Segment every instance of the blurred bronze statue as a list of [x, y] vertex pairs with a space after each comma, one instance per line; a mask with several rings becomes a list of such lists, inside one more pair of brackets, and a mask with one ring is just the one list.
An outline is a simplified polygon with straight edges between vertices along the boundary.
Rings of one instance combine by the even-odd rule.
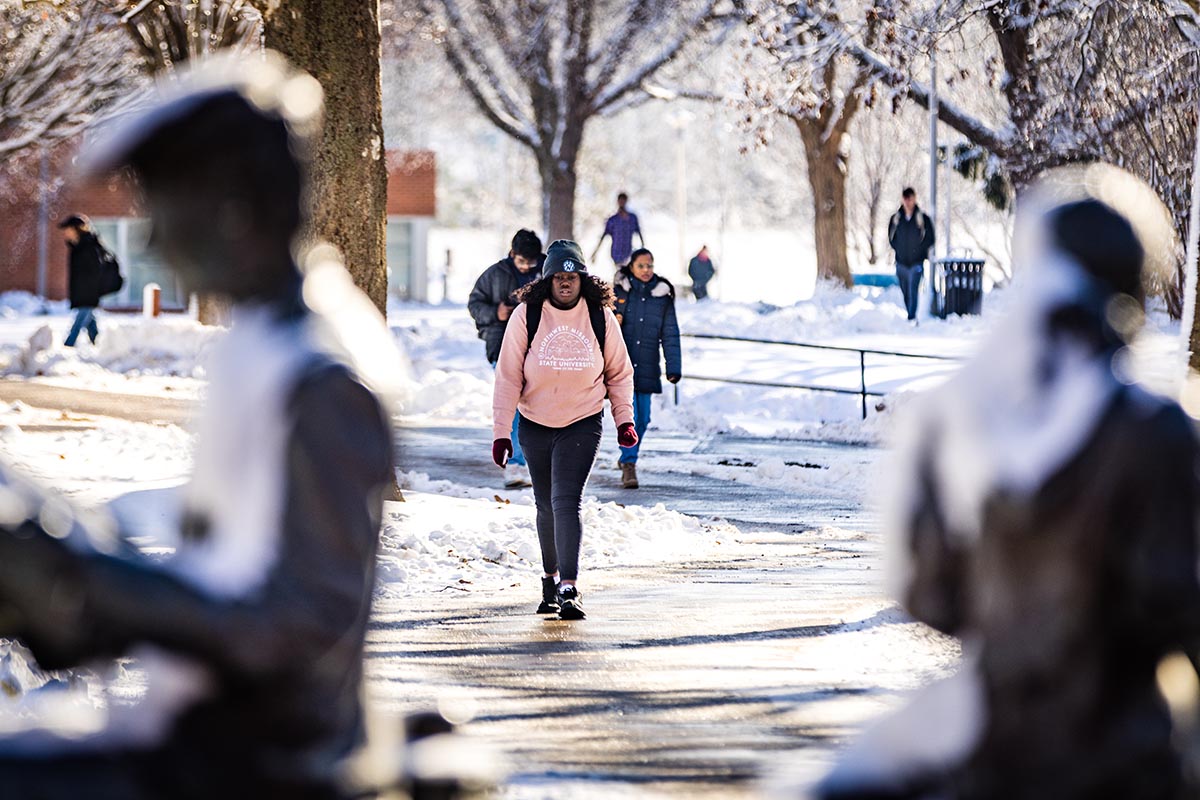
[[914, 618], [962, 641], [964, 661], [958, 674], [925, 690], [909, 707], [865, 733], [816, 790], [820, 798], [953, 798], [984, 800], [1133, 798], [1163, 800], [1195, 796], [1155, 674], [1162, 660], [1174, 651], [1195, 654], [1200, 617], [1197, 536], [1199, 446], [1193, 421], [1177, 404], [1137, 386], [1130, 374], [1127, 343], [1143, 321], [1143, 274], [1164, 252], [1165, 213], [1148, 188], [1121, 171], [1100, 165], [1070, 170], [1029, 198], [1018, 233], [1018, 268], [1026, 271], [1022, 303], [995, 330], [977, 358], [922, 404], [903, 457], [891, 529], [896, 596]]
[[189, 290], [223, 295], [232, 302], [232, 325], [212, 354], [206, 403], [198, 421], [193, 478], [184, 489], [176, 552], [164, 560], [149, 560], [123, 541], [120, 530], [98, 523], [4, 467], [0, 474], [0, 634], [21, 638], [44, 668], [65, 668], [119, 655], [135, 655], [146, 676], [146, 692], [134, 705], [115, 708], [93, 729], [60, 731], [49, 725], [0, 739], [0, 796], [16, 798], [341, 798], [337, 767], [363, 740], [362, 665], [384, 491], [393, 483], [390, 417], [385, 411], [390, 342], [383, 321], [327, 249], [300, 259], [295, 250], [305, 217], [306, 153], [321, 107], [320, 86], [270, 57], [196, 76], [92, 152], [91, 170], [100, 173], [129, 168], [140, 182], [152, 220], [154, 245]]

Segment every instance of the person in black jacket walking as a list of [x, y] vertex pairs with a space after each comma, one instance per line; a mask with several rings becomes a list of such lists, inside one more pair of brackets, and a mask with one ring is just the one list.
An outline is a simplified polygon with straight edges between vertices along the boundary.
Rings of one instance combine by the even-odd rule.
[[59, 223], [69, 250], [68, 273], [70, 307], [76, 310], [76, 315], [69, 333], [64, 343], [67, 347], [74, 347], [80, 332], [86, 329], [91, 342], [95, 343], [98, 336], [98, 328], [95, 318], [95, 309], [99, 306], [101, 294], [101, 246], [97, 236], [91, 229], [90, 220], [84, 214], [72, 214]]
[[675, 307], [675, 292], [672, 283], [654, 272], [654, 258], [649, 250], [643, 248], [632, 252], [629, 265], [618, 270], [614, 291], [617, 301], [617, 316], [634, 369], [634, 398], [635, 428], [639, 442], [630, 447], [622, 447], [619, 461], [623, 488], [637, 489], [639, 485], [636, 468], [640, 444], [650, 421], [652, 395], [663, 393], [660, 351], [665, 355], [667, 380], [674, 385], [681, 377], [681, 346]]
[[[540, 238], [531, 230], [521, 229], [514, 235], [508, 256], [487, 268], [477, 280], [469, 296], [468, 309], [476, 325], [479, 337], [485, 341], [485, 353], [488, 361], [495, 370], [507, 325], [512, 313], [520, 303], [516, 296], [518, 291], [539, 278], [545, 258]], [[505, 488], [519, 488], [531, 486], [525, 457], [518, 439], [519, 413], [514, 416], [511, 439], [513, 452], [505, 469]]]
[[903, 296], [908, 317], [915, 325], [919, 296], [919, 290], [923, 274], [923, 266], [935, 241], [934, 222], [917, 206], [915, 189], [908, 187], [902, 191], [902, 205], [889, 221], [888, 235], [889, 243], [894, 251], [897, 276]]

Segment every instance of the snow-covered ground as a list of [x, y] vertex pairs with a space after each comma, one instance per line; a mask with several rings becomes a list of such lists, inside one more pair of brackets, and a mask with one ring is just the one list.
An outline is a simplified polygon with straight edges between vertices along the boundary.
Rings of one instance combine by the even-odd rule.
[[[6, 461], [85, 506], [114, 501], [117, 514], [130, 521], [142, 547], [165, 554], [171, 550], [171, 499], [190, 471], [193, 436], [177, 426], [128, 422], [111, 418], [36, 409], [18, 403], [0, 405], [0, 451]], [[509, 585], [515, 576], [535, 574], [539, 561], [532, 499], [529, 493], [498, 495], [495, 490], [433, 480], [420, 473], [400, 473], [407, 503], [387, 503], [379, 564], [379, 591], [391, 595], [432, 592], [469, 585], [484, 589]], [[646, 508], [587, 499], [583, 512], [590, 533], [582, 557], [591, 566], [669, 561], [683, 554], [711, 553], [737, 533], [727, 526], [707, 524], [659, 506]]]
[[[995, 290], [986, 295], [982, 317], [923, 318], [917, 328], [907, 323], [898, 288], [843, 288], [822, 284], [810, 299], [785, 307], [762, 304], [678, 301], [678, 312], [683, 339], [684, 381], [654, 399], [651, 429], [700, 435], [719, 433], [777, 437], [876, 442], [885, 439], [892, 412], [919, 392], [934, 387], [957, 368], [957, 362], [868, 354], [861, 366], [858, 353], [689, 338], [686, 333], [880, 350], [963, 359], [971, 355], [995, 320], [1005, 314], [1014, 290]], [[485, 425], [490, 421], [492, 374], [466, 309], [460, 305], [395, 304], [389, 316], [393, 330], [412, 361], [416, 379], [414, 395], [404, 412], [411, 423]], [[1178, 387], [1178, 324], [1155, 310], [1134, 349], [1136, 374], [1159, 392], [1170, 393]], [[868, 419], [861, 420], [861, 397], [787, 388], [768, 388], [694, 379], [719, 378], [859, 390], [863, 365], [868, 390], [886, 395], [868, 401]]]
[[[695, 435], [724, 434], [878, 442], [885, 437], [892, 411], [921, 391], [936, 385], [955, 370], [958, 362], [867, 354], [860, 363], [859, 353], [684, 337], [684, 382], [655, 398], [652, 428]], [[62, 304], [52, 305], [49, 314], [38, 314], [40, 305], [27, 294], [0, 294], [0, 377], [31, 378], [41, 382], [99, 390], [189, 398], [199, 396], [204, 387], [204, 355], [223, 330], [201, 326], [185, 315], [146, 320], [138, 316], [101, 314], [100, 342], [67, 349], [61, 344], [72, 319]], [[982, 317], [923, 318], [918, 328], [907, 324], [898, 288], [843, 288], [821, 283], [809, 299], [782, 307], [763, 303], [678, 302], [680, 325], [684, 333], [900, 352], [960, 359], [969, 356], [995, 320], [1005, 313], [1015, 289], [988, 292]], [[388, 317], [396, 338], [412, 360], [416, 380], [403, 411], [406, 422], [486, 426], [490, 419], [492, 373], [465, 307], [457, 304], [429, 305], [394, 303]], [[1135, 349], [1135, 374], [1159, 392], [1174, 393], [1178, 384], [1178, 325], [1155, 310]], [[868, 390], [886, 397], [870, 397], [864, 422], [860, 396], [726, 383], [708, 378], [817, 386], [857, 391], [864, 375]]]
[[[401, 473], [401, 483], [407, 502], [387, 504], [378, 577], [381, 591], [391, 595], [457, 588], [499, 589], [538, 574], [540, 561], [532, 496], [529, 492], [497, 494], [494, 489], [469, 487], [447, 481], [431, 480], [421, 473]], [[584, 498], [583, 521], [587, 535], [579, 558], [590, 569], [632, 564], [647, 565], [676, 561], [682, 556], [718, 556], [723, 544], [732, 541], [738, 531], [727, 525], [709, 524], [667, 509], [660, 504], [650, 508]]]
[[200, 325], [184, 315], [165, 315], [156, 319], [98, 311], [97, 318], [102, 333], [95, 346], [82, 334], [76, 349], [62, 346], [74, 316], [62, 301], [45, 306], [24, 292], [0, 293], [0, 378], [31, 378], [46, 383], [105, 391], [178, 397], [197, 397], [203, 388], [205, 376], [203, 362], [207, 350], [223, 330]]

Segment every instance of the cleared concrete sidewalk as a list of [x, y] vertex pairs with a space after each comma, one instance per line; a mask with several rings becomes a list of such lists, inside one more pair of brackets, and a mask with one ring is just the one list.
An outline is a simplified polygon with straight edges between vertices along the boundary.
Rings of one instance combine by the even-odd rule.
[[[599, 463], [585, 493], [604, 501], [653, 505], [737, 523], [736, 540], [723, 540], [715, 555], [654, 568], [636, 564], [582, 573], [581, 586], [589, 619], [570, 623], [535, 616], [539, 575], [514, 571], [511, 585], [483, 592], [474, 586], [378, 603], [369, 637], [368, 671], [373, 696], [389, 707], [407, 712], [444, 703], [474, 715], [463, 731], [507, 754], [512, 777], [498, 794], [505, 798], [768, 797], [761, 780], [781, 769], [815, 776], [866, 722], [902, 701], [903, 693], [953, 669], [958, 645], [909, 620], [882, 594], [882, 537], [877, 516], [859, 500], [799, 493], [794, 488], [746, 485], [688, 473], [691, 464], [774, 457], [820, 462], [848, 458], [870, 469], [880, 452], [810, 443], [711, 437], [699, 440], [657, 433], [648, 439], [650, 458], [641, 491], [620, 490], [615, 472]], [[399, 439], [400, 466], [469, 485], [487, 485], [500, 477], [486, 459], [490, 432], [468, 428], [403, 428]]]
[[34, 381], [14, 379], [0, 379], [0, 402], [10, 403], [18, 401], [34, 407], [63, 410], [72, 413], [106, 416], [137, 422], [183, 425], [190, 420], [197, 404], [190, 400], [144, 395], [83, 390]]

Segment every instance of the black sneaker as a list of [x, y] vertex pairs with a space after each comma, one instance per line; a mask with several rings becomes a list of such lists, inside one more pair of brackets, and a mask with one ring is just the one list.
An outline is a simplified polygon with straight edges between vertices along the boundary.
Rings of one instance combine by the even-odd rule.
[[536, 614], [557, 614], [560, 610], [558, 595], [558, 584], [553, 577], [545, 577], [541, 579], [542, 585], [542, 600], [537, 610]]
[[558, 593], [559, 617], [564, 620], [579, 620], [584, 619], [586, 615], [583, 609], [581, 595], [573, 585], [560, 588]]

